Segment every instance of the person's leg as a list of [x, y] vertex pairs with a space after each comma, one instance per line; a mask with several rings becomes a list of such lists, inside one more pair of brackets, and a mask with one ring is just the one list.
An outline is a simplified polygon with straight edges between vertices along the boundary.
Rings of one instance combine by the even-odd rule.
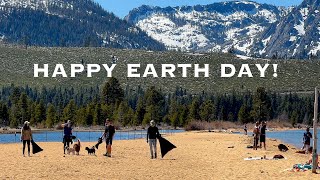
[[153, 140], [151, 139], [149, 139], [149, 143], [150, 149], [151, 159], [153, 159], [153, 148], [152, 145], [153, 147], [152, 143], [153, 145]]
[[25, 146], [26, 142], [27, 141], [23, 140], [23, 157], [25, 153]]
[[65, 153], [66, 147], [67, 141], [66, 143], [66, 138], [64, 136], [63, 141], [64, 147], [63, 145], [64, 155]]
[[157, 157], [157, 140], [155, 138], [154, 143], [154, 153], [155, 151], [154, 156], [156, 159]]
[[28, 150], [28, 156], [30, 156], [30, 140], [27, 140]]
[[112, 139], [109, 139], [108, 147], [107, 151], [108, 149], [108, 157], [111, 157], [112, 151]]
[[305, 154], [309, 154], [309, 150], [310, 146], [311, 145], [307, 144], [305, 146]]

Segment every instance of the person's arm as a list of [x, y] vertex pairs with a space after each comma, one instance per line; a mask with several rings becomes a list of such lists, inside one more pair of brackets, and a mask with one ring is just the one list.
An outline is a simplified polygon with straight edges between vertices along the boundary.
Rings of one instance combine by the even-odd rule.
[[31, 139], [29, 140], [33, 140], [33, 137], [31, 127], [30, 130], [30, 137]]
[[147, 133], [146, 140], [148, 144], [149, 134], [149, 127], [147, 130]]
[[23, 138], [23, 128], [21, 130], [20, 139], [22, 142]]
[[157, 132], [156, 133], [157, 137], [160, 137], [161, 136], [159, 132], [159, 129], [157, 127]]

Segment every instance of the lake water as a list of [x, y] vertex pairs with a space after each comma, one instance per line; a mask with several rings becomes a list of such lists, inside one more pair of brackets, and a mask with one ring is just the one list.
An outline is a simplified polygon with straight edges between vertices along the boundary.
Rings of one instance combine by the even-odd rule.
[[[43, 132], [33, 133], [33, 137], [34, 141], [39, 142], [62, 142], [63, 136], [63, 132], [61, 131], [47, 131]], [[117, 140], [124, 140], [137, 139], [146, 138], [146, 130], [137, 130], [135, 131], [117, 131], [115, 134], [114, 139]], [[83, 132], [79, 131], [80, 132], [74, 132], [73, 135], [74, 135], [82, 141], [85, 142], [97, 142], [98, 138], [102, 135], [103, 131], [87, 131]], [[0, 143], [13, 143], [20, 142], [20, 134], [0, 134]], [[159, 130], [160, 134], [170, 135], [176, 133], [184, 132], [184, 130]]]
[[[283, 131], [271, 132], [267, 132], [266, 136], [268, 137], [266, 138], [278, 139], [285, 143], [287, 143], [293, 145], [298, 148], [302, 148], [303, 144], [303, 135], [305, 131], [306, 130], [291, 130], [289, 131]], [[319, 128], [317, 133], [318, 137], [318, 151], [320, 147], [320, 140], [319, 142], [320, 135]], [[310, 129], [310, 131], [313, 135], [313, 129]], [[313, 138], [311, 144], [312, 147], [313, 142]]]

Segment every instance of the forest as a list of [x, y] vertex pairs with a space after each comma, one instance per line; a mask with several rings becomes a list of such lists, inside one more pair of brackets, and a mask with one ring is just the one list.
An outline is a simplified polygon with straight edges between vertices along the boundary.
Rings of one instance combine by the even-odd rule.
[[100, 88], [98, 86], [84, 89], [64, 88], [55, 87], [49, 89], [44, 87], [40, 90], [36, 88], [25, 87], [21, 87], [13, 85], [6, 87], [2, 87], [0, 94], [0, 124], [14, 128], [22, 125], [25, 120], [30, 121], [32, 126], [40, 128], [52, 128], [70, 119], [76, 126], [87, 127], [99, 125], [103, 125], [106, 118], [111, 118], [118, 127], [134, 127], [148, 124], [151, 119], [155, 120], [159, 124], [171, 125], [173, 127], [185, 127], [190, 121], [204, 121], [208, 122], [217, 121], [227, 121], [241, 123], [248, 123], [258, 121], [267, 121], [275, 119], [290, 122], [293, 126], [298, 123], [311, 124], [313, 113], [313, 104], [314, 98], [312, 94], [281, 93], [269, 91], [262, 87], [257, 88], [255, 92], [241, 92], [224, 93], [204, 92], [197, 94], [190, 94], [188, 90], [177, 86], [175, 91], [171, 93], [164, 93], [161, 88], [152, 86], [144, 89], [139, 86], [134, 89], [126, 87], [123, 89], [118, 80], [112, 77]]

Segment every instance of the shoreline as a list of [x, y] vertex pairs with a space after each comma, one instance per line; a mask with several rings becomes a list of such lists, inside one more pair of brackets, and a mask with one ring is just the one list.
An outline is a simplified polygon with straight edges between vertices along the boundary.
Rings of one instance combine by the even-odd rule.
[[[177, 146], [177, 148], [168, 153], [165, 157], [151, 160], [149, 156], [149, 146], [143, 139], [114, 141], [113, 148], [113, 158], [107, 158], [102, 155], [105, 151], [102, 145], [97, 151], [95, 156], [88, 155], [84, 149], [87, 146], [92, 146], [93, 142], [82, 142], [82, 148], [80, 152], [80, 156], [66, 155], [64, 158], [62, 150], [62, 144], [54, 142], [41, 142], [37, 144], [44, 149], [44, 151], [30, 157], [21, 157], [22, 144], [0, 144], [0, 147], [4, 153], [0, 153], [0, 157], [6, 166], [0, 166], [0, 170], [7, 173], [0, 173], [0, 179], [23, 179], [26, 175], [31, 176], [36, 179], [52, 179], [52, 172], [60, 172], [53, 175], [55, 179], [64, 179], [68, 177], [72, 179], [85, 179], [94, 177], [94, 179], [102, 179], [108, 177], [112, 179], [191, 179], [195, 177], [199, 179], [319, 179], [320, 175], [311, 173], [311, 171], [301, 172], [292, 172], [288, 171], [294, 164], [306, 162], [309, 156], [302, 154], [294, 154], [295, 150], [289, 145], [289, 152], [281, 152], [277, 149], [276, 145], [283, 142], [278, 140], [276, 141], [267, 140], [267, 150], [261, 149], [255, 150], [247, 148], [247, 145], [251, 145], [252, 137], [237, 134], [221, 133], [210, 133], [202, 131], [196, 131], [194, 132], [184, 132], [165, 137], [171, 142]], [[275, 160], [270, 160], [276, 154], [281, 154], [287, 159]], [[253, 160], [244, 160], [250, 157], [267, 157], [267, 159]]]

